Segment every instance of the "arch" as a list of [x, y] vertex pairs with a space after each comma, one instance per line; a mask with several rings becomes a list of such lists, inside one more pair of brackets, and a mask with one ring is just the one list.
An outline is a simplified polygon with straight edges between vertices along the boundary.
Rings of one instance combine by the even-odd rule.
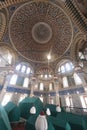
[[69, 59], [62, 59], [57, 65], [55, 71], [55, 73], [61, 74], [65, 74], [63, 73], [67, 74], [72, 73], [74, 68], [74, 63]]
[[78, 57], [79, 46], [80, 48], [83, 44], [83, 41], [87, 40], [86, 39], [84, 34], [79, 32], [80, 33], [76, 33], [78, 34], [74, 37], [73, 44], [71, 46], [70, 54], [73, 59], [73, 60], [78, 61], [79, 60]]

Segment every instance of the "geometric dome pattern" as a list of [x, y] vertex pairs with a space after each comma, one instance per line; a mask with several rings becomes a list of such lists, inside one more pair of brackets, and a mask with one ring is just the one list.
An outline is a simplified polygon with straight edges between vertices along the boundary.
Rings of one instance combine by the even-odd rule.
[[6, 28], [6, 21], [7, 23], [5, 15], [3, 12], [0, 12], [0, 42], [2, 38], [5, 30]]
[[53, 56], [51, 60], [52, 61], [54, 61], [61, 57], [68, 49], [72, 41], [73, 34], [72, 25], [70, 20], [62, 8], [55, 4], [49, 1], [45, 1], [41, 0], [43, 1], [32, 1], [24, 4], [17, 9], [16, 10], [13, 14], [10, 20], [9, 29], [9, 34], [10, 40], [12, 44], [16, 51], [17, 51], [24, 57], [32, 61], [37, 62], [47, 62], [46, 55], [49, 53]]

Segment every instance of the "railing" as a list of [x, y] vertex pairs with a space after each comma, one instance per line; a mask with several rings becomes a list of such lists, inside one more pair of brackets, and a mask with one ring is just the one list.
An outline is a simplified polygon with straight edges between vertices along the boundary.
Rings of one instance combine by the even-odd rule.
[[87, 108], [72, 107], [64, 106], [61, 108], [66, 112], [68, 112], [80, 115], [87, 115]]

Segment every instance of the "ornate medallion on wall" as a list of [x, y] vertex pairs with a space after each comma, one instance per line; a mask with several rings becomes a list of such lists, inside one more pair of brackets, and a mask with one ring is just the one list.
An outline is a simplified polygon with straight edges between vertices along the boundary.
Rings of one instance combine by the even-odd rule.
[[59, 58], [66, 52], [70, 45], [72, 41], [73, 34], [71, 21], [70, 20], [63, 10], [60, 7], [49, 1], [32, 1], [27, 3], [26, 3], [21, 6], [15, 11], [10, 20], [9, 29], [9, 35], [11, 42], [16, 50], [24, 57], [32, 61], [37, 62], [47, 62], [46, 55], [50, 52], [52, 56], [51, 62], [52, 61], [56, 60]]

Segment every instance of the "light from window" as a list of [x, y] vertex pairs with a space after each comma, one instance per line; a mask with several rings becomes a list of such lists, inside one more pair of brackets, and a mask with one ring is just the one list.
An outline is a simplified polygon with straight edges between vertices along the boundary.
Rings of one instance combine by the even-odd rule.
[[37, 89], [38, 89], [38, 84], [35, 84], [34, 88]]
[[45, 74], [45, 78], [49, 77], [47, 76], [49, 75]]
[[[81, 103], [83, 108], [87, 108], [83, 97], [84, 96], [80, 96]], [[86, 113], [87, 111], [86, 109], [83, 109]]]
[[70, 103], [70, 107], [73, 107], [73, 102], [71, 97], [69, 97]]
[[84, 98], [87, 105], [87, 97], [85, 96]]
[[59, 66], [58, 72], [61, 72], [61, 70]]
[[41, 75], [41, 79], [43, 76], [44, 75]]
[[11, 100], [12, 94], [10, 94], [6, 93], [1, 103], [2, 106], [4, 106]]
[[79, 55], [80, 59], [85, 59], [85, 58], [82, 52], [79, 52]]
[[51, 76], [53, 75], [49, 74], [49, 78], [53, 77]]
[[40, 90], [44, 90], [44, 84], [42, 83], [40, 83]]
[[20, 63], [19, 65], [16, 66], [16, 70], [19, 71], [21, 67]]
[[68, 72], [68, 74], [70, 70], [71, 72], [74, 67], [75, 66], [71, 63], [73, 62], [68, 61], [66, 62], [61, 63], [61, 64], [58, 69], [59, 74], [60, 73], [63, 73]]
[[11, 64], [12, 60], [12, 55], [8, 54], [8, 63]]
[[29, 80], [29, 78], [25, 78], [24, 80], [23, 87], [24, 87], [28, 88]]
[[65, 71], [65, 67], [63, 66], [61, 66], [61, 72], [64, 73]]
[[25, 72], [26, 68], [26, 66], [22, 66], [21, 71], [23, 74]]
[[30, 72], [30, 68], [28, 67], [26, 71], [26, 74], [29, 74]]
[[11, 79], [10, 82], [11, 85], [15, 85], [17, 80], [17, 77], [19, 77], [15, 74], [14, 74]]
[[43, 96], [39, 97], [39, 98], [43, 103], [43, 97], [41, 97]]
[[69, 63], [66, 63], [65, 67], [66, 65], [66, 71], [70, 71], [71, 69], [71, 67]]
[[68, 83], [67, 77], [63, 77], [63, 87], [65, 88], [69, 86]]
[[70, 107], [74, 107], [73, 106], [72, 98], [68, 96], [66, 97], [65, 98], [66, 102], [66, 106]]
[[49, 85], [49, 89], [50, 91], [53, 90], [53, 84], [51, 82]]
[[80, 77], [75, 73], [74, 72], [74, 76], [73, 74], [76, 85], [81, 85], [82, 83], [82, 81]]
[[73, 66], [72, 62], [68, 63], [70, 64], [71, 68], [74, 68], [74, 64]]

